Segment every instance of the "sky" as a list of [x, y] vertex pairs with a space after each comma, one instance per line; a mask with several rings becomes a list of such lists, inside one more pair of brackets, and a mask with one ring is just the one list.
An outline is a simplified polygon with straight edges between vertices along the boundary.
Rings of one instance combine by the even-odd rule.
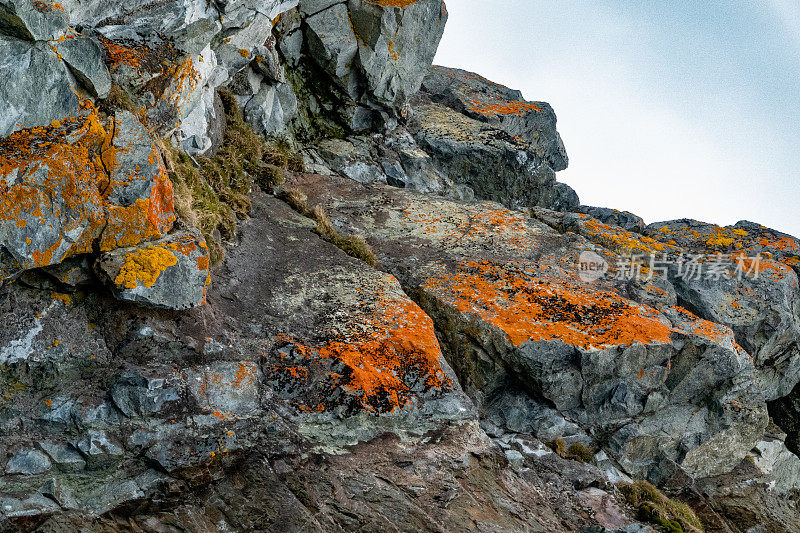
[[577, 191], [583, 204], [633, 211], [648, 223], [686, 217], [726, 225], [748, 220], [800, 237], [800, 1], [791, 0], [674, 0], [665, 3], [637, 0], [448, 0], [449, 20], [434, 63], [462, 68], [521, 91], [526, 99], [550, 102], [558, 116], [558, 126], [570, 159], [569, 168], [556, 176]]

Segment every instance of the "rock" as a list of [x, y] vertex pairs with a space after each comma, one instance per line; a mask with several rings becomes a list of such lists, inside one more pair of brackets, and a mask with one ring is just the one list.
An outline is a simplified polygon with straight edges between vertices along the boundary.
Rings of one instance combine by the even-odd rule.
[[135, 245], [146, 239], [159, 237], [170, 228], [175, 218], [171, 184], [161, 163], [159, 153], [145, 128], [129, 112], [118, 112], [112, 124], [103, 125], [89, 103], [89, 109], [77, 116], [65, 118], [46, 127], [20, 130], [5, 139], [0, 148], [0, 171], [4, 193], [0, 203], [0, 245], [14, 261], [16, 267], [9, 275], [17, 274], [20, 270], [55, 265], [70, 257], [91, 252], [96, 244], [102, 250]]
[[[524, 208], [536, 205], [550, 208], [567, 210], [579, 204], [577, 196], [569, 187], [556, 183], [554, 165], [561, 170], [566, 164], [566, 156], [559, 160], [550, 152], [544, 152], [518, 135], [513, 135], [493, 124], [478, 120], [466, 112], [460, 112], [435, 101], [437, 95], [423, 92], [415, 98], [409, 128], [420, 147], [430, 156], [437, 169], [456, 183], [466, 185], [473, 189], [477, 198], [500, 202], [513, 208]], [[513, 106], [503, 113], [516, 113], [517, 108]], [[553, 134], [557, 137], [554, 126], [556, 120], [552, 114]]]
[[[732, 470], [761, 437], [767, 420], [764, 402], [754, 378], [751, 357], [734, 342], [731, 330], [701, 320], [684, 310], [666, 308], [661, 311], [626, 300], [612, 279], [583, 285], [578, 275], [577, 256], [593, 247], [577, 236], [558, 234], [524, 215], [489, 203], [462, 204], [426, 198], [377, 185], [357, 185], [328, 177], [304, 176], [293, 183], [308, 196], [309, 203], [322, 205], [337, 227], [364, 234], [378, 254], [381, 268], [395, 275], [440, 328], [447, 355], [463, 387], [479, 406], [491, 405], [491, 399], [507, 390], [506, 379], [517, 379], [553, 407], [561, 417], [576, 424], [589, 435], [610, 434], [607, 450], [630, 476], [642, 476], [653, 459], [662, 455], [679, 462], [693, 476], [702, 477]], [[549, 416], [540, 418], [547, 425], [534, 433], [552, 428]]]
[[800, 489], [800, 459], [788, 450], [780, 439], [762, 441], [756, 444], [752, 453], [748, 456], [767, 479], [769, 489], [775, 491], [779, 494], [785, 494], [793, 490]]
[[[472, 407], [456, 386], [452, 375], [440, 352], [431, 323], [418, 307], [405, 296], [395, 278], [376, 271], [327, 244], [323, 244], [307, 229], [314, 224], [274, 200], [259, 198], [253, 221], [244, 225], [242, 244], [231, 254], [211, 293], [227, 295], [218, 302], [229, 319], [230, 341], [246, 353], [262, 353], [259, 369], [243, 363], [228, 368], [219, 379], [204, 378], [196, 383], [217, 382], [224, 389], [239, 374], [238, 383], [248, 391], [251, 379], [267, 383], [275, 399], [293, 408], [300, 417], [301, 427], [312, 439], [334, 446], [341, 438], [351, 443], [393, 426], [393, 431], [420, 431], [444, 421], [471, 417]], [[250, 404], [234, 410], [209, 396], [206, 402], [201, 395], [197, 401], [221, 412], [248, 412], [260, 393], [254, 388], [248, 394]], [[337, 427], [333, 420], [353, 418], [353, 423]], [[260, 309], [256, 314], [241, 314], [244, 309]], [[211, 395], [212, 385], [202, 390]]]
[[120, 376], [109, 391], [116, 407], [125, 415], [129, 417], [144, 416], [154, 413], [158, 413], [167, 402], [176, 401], [180, 399], [177, 393], [174, 389], [164, 387], [164, 379], [156, 378], [146, 378], [135, 372], [127, 372]]
[[578, 496], [581, 501], [594, 512], [595, 519], [600, 523], [600, 525], [608, 530], [621, 530], [632, 524], [626, 514], [613, 497], [608, 493], [598, 488], [591, 487], [578, 492]]
[[210, 258], [208, 248], [202, 235], [196, 230], [185, 230], [173, 233], [159, 240], [129, 248], [119, 248], [105, 254], [100, 260], [99, 267], [109, 281], [119, 298], [151, 306], [177, 310], [183, 310], [205, 304], [207, 286], [210, 285]]
[[53, 121], [60, 121], [67, 117], [76, 116], [79, 111], [79, 99], [73, 90], [65, 64], [60, 61], [55, 53], [45, 43], [33, 43], [6, 36], [0, 35], [0, 55], [3, 59], [2, 63], [4, 76], [0, 80], [0, 137], [5, 137], [20, 129], [50, 126]]
[[[770, 230], [750, 227], [753, 235], [740, 225], [725, 228], [690, 220], [651, 224], [644, 234], [671, 247], [673, 259], [662, 261], [679, 298], [702, 317], [731, 327], [739, 343], [753, 356], [764, 392], [769, 401], [788, 395], [800, 379], [800, 294], [797, 276], [793, 269], [794, 256], [792, 250], [800, 250], [800, 245], [787, 236], [761, 234]], [[774, 259], [762, 254], [770, 250], [777, 251]], [[705, 269], [697, 269], [697, 258], [703, 259]], [[696, 271], [689, 271], [693, 263]]]
[[6, 467], [6, 473], [11, 474], [34, 475], [43, 473], [47, 471], [51, 468], [51, 462], [45, 454], [36, 450], [21, 450], [8, 460]]
[[418, 90], [429, 66], [432, 62], [448, 16], [444, 3], [439, 0], [417, 0], [413, 2], [375, 2], [368, 0], [349, 0], [349, 15], [358, 48], [358, 59], [365, 76], [369, 94], [377, 103], [398, 111]]
[[136, 0], [122, 4], [98, 1], [94, 0], [87, 2], [75, 0], [67, 0], [62, 3], [72, 26], [94, 29], [102, 29], [114, 27], [141, 30], [146, 34], [158, 34], [176, 45], [180, 50], [189, 54], [197, 54], [210, 43], [213, 36], [220, 31], [219, 15], [214, 5], [190, 0], [164, 4], [141, 0]]
[[56, 444], [41, 442], [38, 445], [45, 451], [52, 461], [61, 470], [68, 472], [77, 472], [84, 469], [86, 465], [86, 461], [76, 448], [69, 444]]
[[2, 34], [33, 41], [42, 41], [55, 39], [68, 29], [68, 18], [64, 9], [60, 4], [47, 0], [43, 1], [29, 0], [2, 0], [0, 4], [0, 34]]
[[78, 509], [78, 504], [70, 490], [62, 485], [59, 480], [52, 478], [39, 489], [41, 494], [53, 500], [63, 509]]
[[444, 4], [439, 0], [421, 0], [396, 4], [358, 0], [339, 2], [301, 0], [296, 14], [281, 21], [277, 26], [278, 46], [286, 58], [290, 70], [288, 74], [297, 95], [312, 96], [301, 104], [302, 129], [317, 137], [322, 123], [326, 129], [338, 129], [348, 133], [363, 133], [376, 128], [393, 127], [402, 115], [408, 101], [419, 88], [427, 68], [431, 64], [447, 18]]
[[422, 86], [423, 92], [427, 94], [433, 102], [444, 105], [475, 120], [489, 124], [506, 133], [526, 147], [540, 158], [554, 171], [564, 170], [568, 164], [566, 151], [556, 127], [556, 117], [551, 106], [545, 102], [530, 102], [523, 99], [521, 92], [490, 81], [476, 74], [462, 70], [437, 66], [432, 66], [428, 72]]
[[94, 97], [102, 99], [107, 97], [111, 88], [111, 78], [103, 59], [103, 53], [95, 41], [87, 37], [79, 36], [69, 36], [69, 38], [56, 42], [53, 46], [58, 55], [66, 64], [82, 85], [88, 89]]
[[575, 212], [585, 214], [603, 223], [618, 226], [625, 230], [633, 231], [639, 233], [644, 232], [646, 226], [643, 219], [632, 213], [608, 208], [580, 205], [572, 209]]
[[289, 85], [284, 83], [273, 85], [263, 83], [259, 90], [247, 103], [244, 110], [249, 122], [256, 131], [266, 136], [271, 136], [285, 132], [287, 124], [294, 118], [297, 112], [297, 98]]
[[103, 468], [118, 461], [120, 457], [124, 455], [124, 450], [110, 439], [104, 430], [91, 430], [73, 444], [83, 455], [86, 459], [88, 468]]

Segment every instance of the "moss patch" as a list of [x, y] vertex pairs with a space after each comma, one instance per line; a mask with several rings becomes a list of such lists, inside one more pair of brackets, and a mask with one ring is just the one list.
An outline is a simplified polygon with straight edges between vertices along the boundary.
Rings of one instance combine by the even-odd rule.
[[287, 142], [279, 141], [269, 143], [259, 135], [244, 121], [241, 110], [230, 92], [221, 89], [220, 94], [226, 114], [226, 127], [222, 144], [214, 157], [192, 157], [171, 146], [162, 146], [175, 190], [176, 210], [181, 217], [202, 231], [208, 243], [212, 261], [215, 265], [224, 258], [223, 240], [235, 237], [237, 219], [247, 219], [251, 206], [250, 193], [256, 185], [271, 193], [273, 187], [283, 182], [286, 171], [303, 171], [302, 159]]
[[595, 453], [592, 449], [579, 443], [575, 443], [567, 447], [566, 442], [562, 439], [558, 439], [548, 442], [546, 445], [557, 454], [561, 457], [567, 459], [576, 460], [585, 463], [590, 461], [594, 457]]
[[617, 485], [629, 504], [636, 508], [639, 519], [661, 526], [667, 531], [674, 533], [697, 533], [703, 531], [702, 523], [696, 515], [688, 505], [670, 499], [654, 486], [646, 481], [638, 481], [632, 484], [622, 483]]

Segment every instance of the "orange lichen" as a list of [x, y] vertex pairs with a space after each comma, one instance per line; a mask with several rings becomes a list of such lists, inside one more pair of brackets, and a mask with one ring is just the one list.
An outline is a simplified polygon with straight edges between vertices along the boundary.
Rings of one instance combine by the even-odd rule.
[[656, 310], [634, 304], [611, 292], [591, 290], [576, 284], [572, 286], [565, 280], [551, 280], [532, 276], [510, 263], [464, 261], [458, 265], [456, 272], [452, 274], [445, 273], [429, 278], [423, 286], [465, 314], [474, 314], [504, 332], [512, 343], [518, 346], [525, 342], [558, 339], [570, 344], [584, 348], [631, 344], [635, 342], [647, 343], [666, 343], [670, 341], [670, 327], [660, 320]]
[[520, 115], [526, 112], [531, 111], [543, 112], [542, 108], [534, 104], [521, 101], [503, 101], [495, 99], [480, 100], [474, 99], [468, 102], [469, 108], [474, 112], [483, 115], [504, 115], [513, 114]]
[[[112, 191], [136, 179], [149, 179], [138, 175], [139, 167], [129, 176], [116, 177], [119, 155], [127, 150], [114, 147], [114, 136], [117, 129], [112, 117], [105, 126], [91, 101], [81, 101], [82, 114], [53, 121], [49, 126], [22, 129], [0, 141], [0, 179], [0, 198], [0, 225], [15, 226], [19, 232], [31, 226], [39, 227], [58, 222], [57, 233], [49, 236], [47, 241], [33, 241], [28, 234], [20, 238], [30, 247], [29, 258], [21, 265], [24, 269], [57, 263], [73, 255], [91, 252], [99, 238], [101, 250], [106, 251], [118, 246], [134, 246], [147, 239], [161, 237], [174, 221], [174, 207], [172, 186], [162, 166], [160, 175], [155, 178], [149, 199], [141, 199], [130, 206], [115, 205], [107, 198]], [[161, 164], [156, 150], [156, 161]]]
[[115, 285], [131, 290], [137, 288], [140, 283], [145, 287], [152, 287], [159, 277], [161, 273], [171, 266], [177, 264], [177, 257], [165, 247], [160, 245], [151, 245], [127, 254], [123, 265], [115, 281]]
[[71, 296], [68, 294], [53, 292], [51, 294], [51, 298], [56, 301], [60, 301], [64, 306], [68, 306], [71, 304], [72, 300]]
[[723, 228], [717, 228], [714, 234], [706, 240], [706, 244], [713, 247], [727, 247], [733, 244], [735, 240], [734, 238], [726, 236]]
[[666, 251], [669, 246], [653, 239], [618, 227], [603, 223], [595, 219], [588, 219], [580, 222], [581, 234], [594, 242], [621, 254], [649, 254]]
[[411, 5], [415, 4], [418, 0], [369, 0], [370, 3], [378, 5], [384, 7], [397, 7], [403, 9]]
[[[417, 392], [412, 387], [420, 387], [424, 390], [453, 388], [439, 365], [441, 353], [431, 320], [420, 308], [401, 293], [390, 292], [382, 287], [363, 289], [372, 311], [354, 319], [352, 330], [332, 333], [326, 341], [305, 343], [287, 336], [278, 336], [278, 344], [293, 344], [294, 358], [282, 354], [271, 370], [271, 379], [293, 383], [297, 380], [307, 380], [310, 373], [325, 371], [326, 389], [310, 392], [309, 396], [293, 403], [302, 410], [321, 411], [335, 407], [336, 403], [347, 404], [353, 409], [376, 413], [385, 413], [409, 408]], [[340, 387], [347, 392], [347, 399], [337, 399], [334, 391]], [[298, 354], [302, 361], [296, 362]]]

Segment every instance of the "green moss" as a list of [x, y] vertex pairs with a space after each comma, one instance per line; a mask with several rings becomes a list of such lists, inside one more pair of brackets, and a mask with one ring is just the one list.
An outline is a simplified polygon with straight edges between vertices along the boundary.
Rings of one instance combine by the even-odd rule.
[[691, 508], [686, 504], [670, 499], [654, 486], [646, 481], [638, 481], [632, 484], [621, 483], [617, 486], [629, 504], [636, 508], [639, 519], [658, 525], [670, 532], [679, 533], [695, 533], [703, 531], [702, 523]]
[[221, 146], [213, 157], [192, 157], [162, 142], [162, 151], [166, 156], [170, 177], [175, 187], [176, 209], [181, 217], [202, 231], [208, 243], [212, 261], [215, 265], [224, 258], [224, 249], [221, 241], [235, 237], [237, 220], [248, 218], [251, 207], [250, 195], [255, 185], [269, 192], [277, 185], [283, 182], [287, 171], [303, 171], [302, 158], [287, 141], [268, 142], [254, 131], [244, 120], [242, 113], [232, 93], [221, 89], [220, 94], [226, 116], [226, 128]]
[[594, 457], [595, 453], [592, 449], [579, 443], [575, 443], [567, 447], [566, 442], [562, 439], [556, 439], [545, 444], [562, 458], [580, 461], [583, 463], [589, 462]]

